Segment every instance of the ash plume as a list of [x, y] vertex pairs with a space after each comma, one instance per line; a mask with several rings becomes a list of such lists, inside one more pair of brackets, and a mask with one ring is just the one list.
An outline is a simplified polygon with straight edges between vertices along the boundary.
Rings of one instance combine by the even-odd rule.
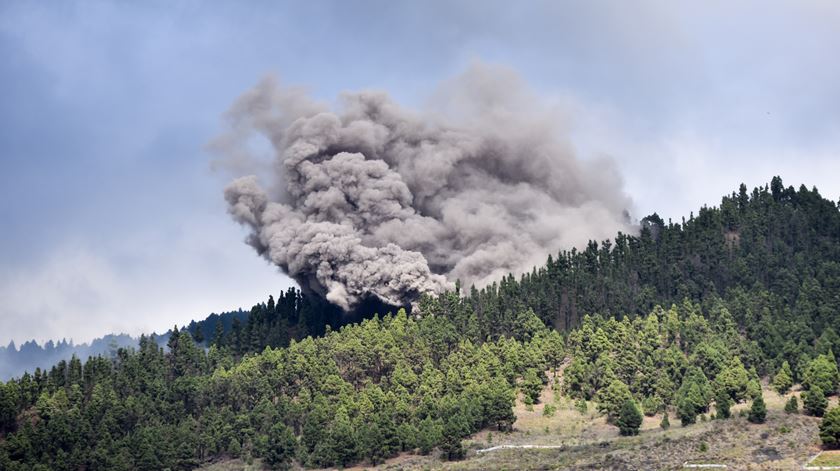
[[[621, 179], [613, 163], [607, 159], [579, 160], [562, 134], [566, 116], [540, 102], [509, 69], [477, 65], [443, 85], [431, 101], [435, 111], [414, 111], [401, 107], [384, 92], [368, 91], [344, 94], [334, 108], [311, 100], [302, 90], [280, 88], [271, 77], [243, 95], [227, 114], [229, 129], [211, 145], [222, 156], [221, 163], [239, 174], [250, 171], [256, 174], [237, 178], [224, 191], [233, 218], [251, 229], [248, 242], [262, 255], [296, 280], [302, 287], [316, 292], [346, 311], [372, 296], [390, 305], [407, 305], [423, 293], [437, 293], [453, 286], [455, 280], [481, 287], [509, 273], [520, 273], [544, 262], [547, 254], [632, 229], [626, 212], [631, 203], [623, 191]], [[270, 145], [271, 163], [259, 158], [259, 136]]]

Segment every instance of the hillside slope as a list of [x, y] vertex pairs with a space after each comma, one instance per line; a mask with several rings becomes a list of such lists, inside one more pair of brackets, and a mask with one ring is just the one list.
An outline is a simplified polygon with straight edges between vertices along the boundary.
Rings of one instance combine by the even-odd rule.
[[[823, 396], [836, 405], [840, 340], [832, 327], [837, 319], [838, 207], [806, 189], [784, 191], [775, 180], [771, 188], [725, 198], [721, 209], [705, 209], [683, 227], [647, 220], [640, 237], [618, 236], [616, 246], [591, 244], [584, 253], [570, 252], [518, 281], [509, 278], [484, 290], [456, 291], [420, 300], [419, 316], [402, 311], [334, 329], [321, 323], [322, 336], [297, 339], [328, 316], [294, 291], [252, 309], [247, 323], [213, 339], [208, 350], [197, 345], [188, 329], [172, 332], [165, 348], [142, 336], [137, 349], [118, 349], [114, 356], [59, 364], [47, 373], [0, 383], [0, 469], [124, 470], [190, 469], [233, 457], [275, 468], [373, 466], [399, 455], [402, 461], [479, 468], [495, 455], [470, 458], [472, 444], [494, 433], [494, 443], [518, 443], [539, 438], [541, 444], [573, 445], [568, 466], [629, 468], [646, 466], [636, 458], [660, 436], [650, 425], [665, 416], [672, 417], [676, 445], [658, 444], [686, 457], [698, 437], [707, 444], [699, 459], [711, 449], [715, 432], [739, 440], [775, 424], [795, 431], [796, 439], [760, 453], [799, 460], [800, 451], [816, 445], [815, 420], [797, 413], [782, 417], [767, 384], [787, 395], [796, 382], [807, 392], [808, 415], [821, 416]], [[765, 396], [769, 405], [768, 424], [745, 425], [741, 417], [705, 423], [704, 418], [759, 405]], [[503, 450], [498, 456], [518, 456], [511, 467], [539, 467], [541, 453], [553, 459], [552, 451], [518, 453]], [[632, 435], [639, 410], [656, 419], [643, 420], [640, 438], [617, 438], [619, 427]], [[551, 433], [551, 408], [563, 427], [557, 437]], [[591, 314], [565, 316], [590, 302]], [[548, 416], [545, 426], [529, 412], [530, 407]]]

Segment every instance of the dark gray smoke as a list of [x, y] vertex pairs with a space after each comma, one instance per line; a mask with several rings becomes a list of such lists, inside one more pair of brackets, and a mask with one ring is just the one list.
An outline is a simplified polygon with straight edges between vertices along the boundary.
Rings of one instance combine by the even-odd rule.
[[[237, 221], [252, 228], [248, 243], [305, 287], [314, 290], [347, 311], [371, 295], [390, 305], [406, 305], [423, 293], [436, 293], [451, 287], [454, 280], [482, 286], [511, 272], [520, 273], [544, 262], [547, 254], [630, 229], [626, 210], [631, 206], [614, 165], [609, 160], [578, 160], [562, 136], [563, 115], [541, 104], [510, 70], [478, 65], [444, 85], [432, 101], [435, 112], [417, 112], [400, 107], [384, 92], [345, 93], [335, 108], [312, 102], [301, 90], [283, 89], [268, 78], [238, 100], [228, 114], [230, 130], [212, 144], [224, 157], [224, 164], [238, 172], [254, 168], [257, 174], [236, 179], [224, 190], [230, 212]], [[274, 165], [267, 165], [255, 157], [254, 137], [262, 135], [270, 142]]]

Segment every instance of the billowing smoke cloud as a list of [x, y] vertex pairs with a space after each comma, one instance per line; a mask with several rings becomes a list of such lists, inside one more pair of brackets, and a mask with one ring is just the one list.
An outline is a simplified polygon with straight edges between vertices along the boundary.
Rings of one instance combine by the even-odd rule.
[[[544, 262], [547, 254], [630, 229], [626, 209], [631, 206], [614, 165], [607, 159], [578, 160], [563, 136], [564, 117], [529, 92], [514, 73], [506, 69], [477, 65], [441, 87], [432, 101], [434, 112], [416, 112], [401, 107], [383, 92], [346, 93], [334, 109], [311, 100], [300, 90], [280, 88], [269, 78], [241, 97], [228, 113], [230, 129], [212, 144], [238, 173], [253, 167], [258, 174], [235, 179], [224, 191], [231, 215], [251, 229], [249, 244], [308, 289], [314, 290], [347, 311], [371, 295], [390, 305], [407, 305], [422, 293], [439, 292], [452, 286], [454, 281], [482, 286], [511, 272], [520, 273]], [[254, 137], [262, 135], [270, 142], [274, 165], [255, 165]]]

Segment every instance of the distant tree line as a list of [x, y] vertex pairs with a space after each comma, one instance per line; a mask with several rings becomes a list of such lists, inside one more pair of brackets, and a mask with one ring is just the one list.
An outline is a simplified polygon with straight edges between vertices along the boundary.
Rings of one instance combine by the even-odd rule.
[[[40, 344], [34, 340], [27, 341], [18, 346], [12, 341], [5, 347], [0, 346], [0, 380], [6, 380], [30, 372], [47, 369], [61, 361], [69, 361], [71, 357], [86, 358], [93, 356], [113, 356], [119, 348], [138, 347], [138, 338], [123, 334], [109, 334], [86, 343], [75, 344], [72, 340], [50, 341]], [[240, 310], [218, 314], [214, 313], [203, 320], [191, 322], [187, 327], [199, 343], [205, 342], [204, 338], [209, 338], [220, 329], [223, 334], [231, 331], [235, 321], [241, 325], [247, 321], [249, 312]], [[161, 346], [166, 346], [170, 332], [153, 336]]]

